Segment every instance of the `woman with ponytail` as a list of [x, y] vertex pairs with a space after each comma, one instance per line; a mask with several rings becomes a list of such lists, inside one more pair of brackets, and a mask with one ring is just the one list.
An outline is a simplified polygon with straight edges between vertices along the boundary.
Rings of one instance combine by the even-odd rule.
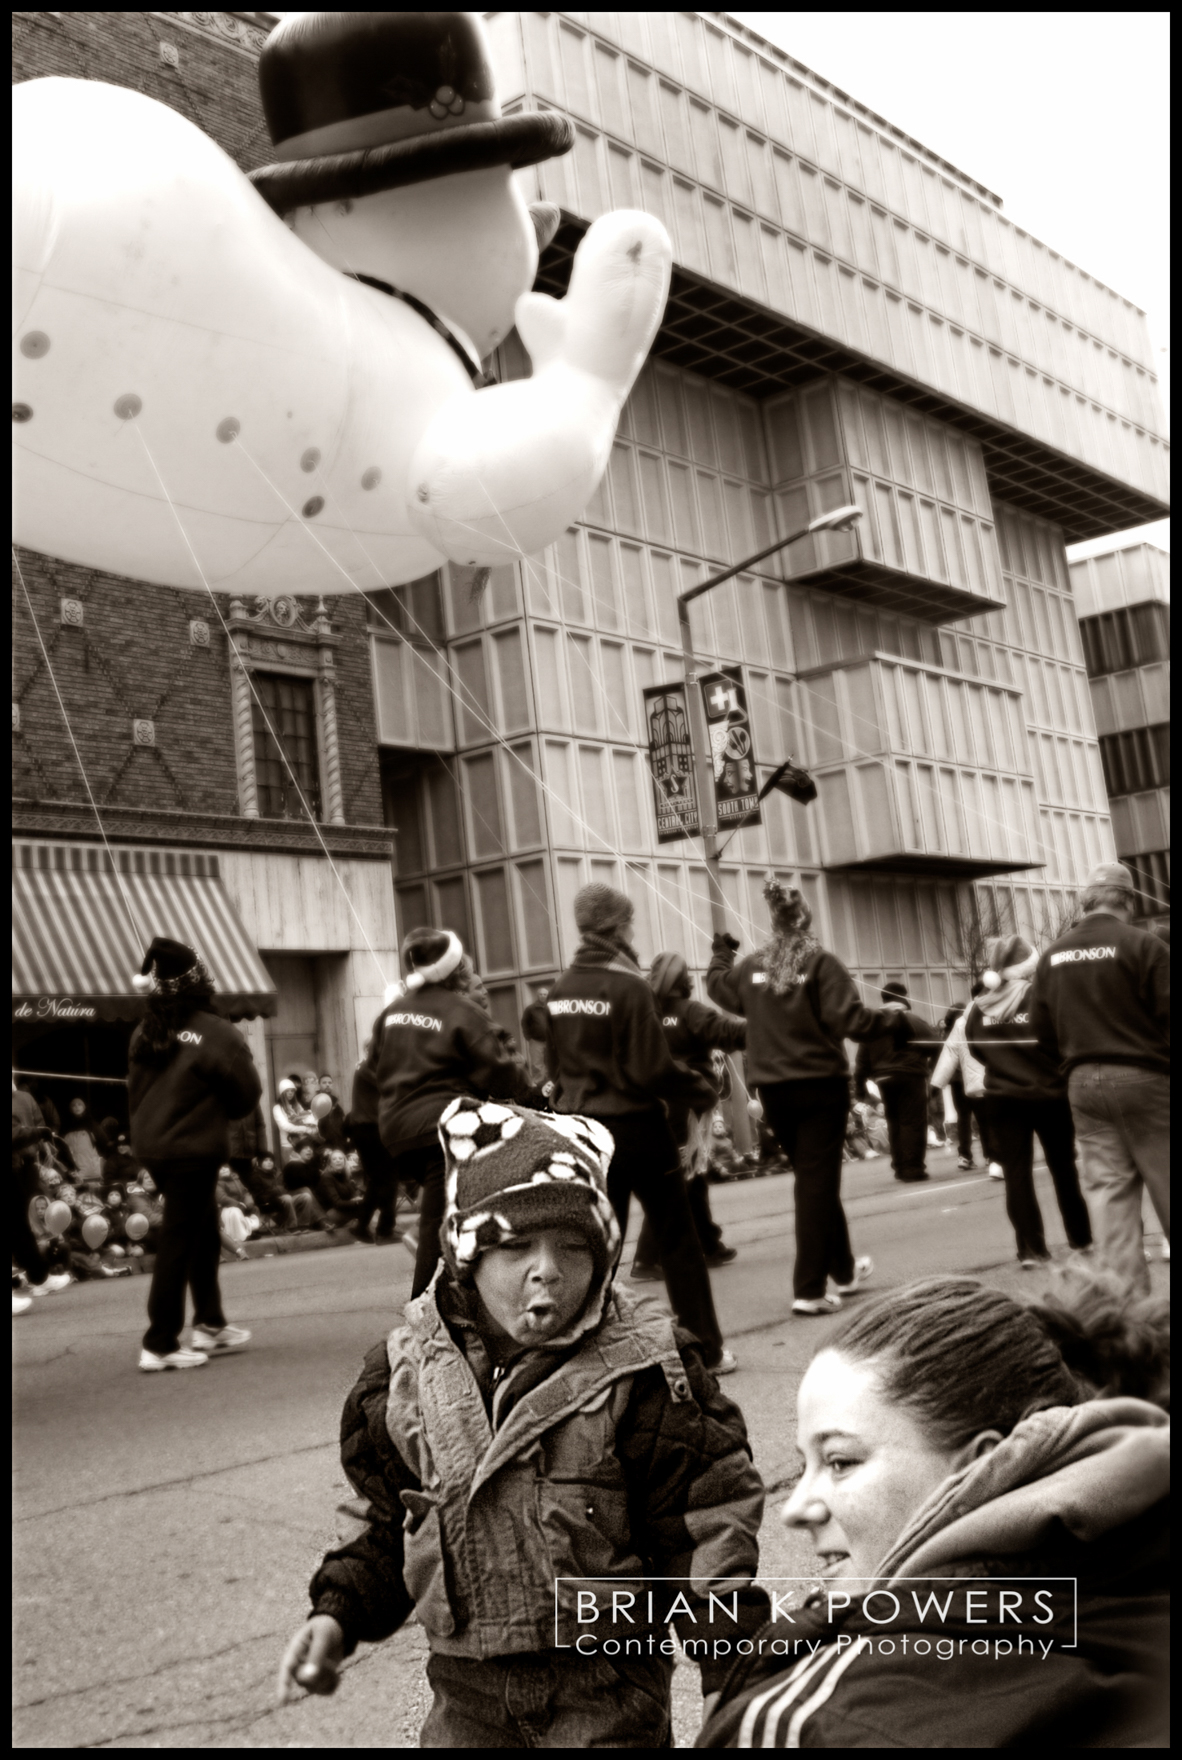
[[1130, 1295], [1118, 1282], [1073, 1267], [1042, 1304], [1027, 1305], [969, 1278], [934, 1278], [899, 1289], [864, 1307], [818, 1351], [798, 1388], [798, 1444], [804, 1466], [781, 1519], [811, 1541], [824, 1589], [763, 1629], [729, 1675], [697, 1744], [702, 1747], [961, 1748], [1154, 1748], [1168, 1745], [1168, 1303]]
[[985, 1068], [985, 1087], [980, 1106], [1004, 1174], [1007, 1212], [1015, 1233], [1019, 1264], [1028, 1270], [1050, 1261], [1033, 1176], [1033, 1145], [1036, 1134], [1042, 1145], [1070, 1247], [1089, 1251], [1093, 1237], [1076, 1165], [1074, 1129], [1065, 1080], [1055, 1059], [1035, 1042], [1030, 996], [1039, 954], [1022, 937], [1015, 935], [988, 939], [981, 993], [972, 1001], [964, 1020], [965, 1045]]
[[[854, 1261], [839, 1191], [849, 1105], [849, 1069], [843, 1040], [861, 1041], [889, 1032], [904, 1040], [911, 1035], [901, 1009], [871, 1010], [860, 1002], [848, 970], [810, 934], [811, 910], [800, 892], [770, 880], [763, 891], [771, 912], [772, 934], [762, 949], [734, 965], [738, 941], [718, 933], [706, 981], [708, 996], [720, 1007], [747, 1018], [748, 1082], [758, 1090], [766, 1117], [794, 1171], [796, 1244], [793, 1313], [820, 1316], [841, 1308], [843, 1297], [863, 1285], [874, 1268], [868, 1256]], [[833, 1293], [825, 1292], [828, 1279], [836, 1285]]]
[[[149, 1322], [138, 1367], [146, 1371], [202, 1367], [209, 1355], [242, 1349], [249, 1340], [249, 1331], [226, 1325], [217, 1278], [221, 1247], [215, 1191], [219, 1168], [229, 1157], [229, 1121], [249, 1116], [258, 1104], [262, 1087], [249, 1050], [238, 1030], [212, 1010], [213, 978], [197, 954], [179, 942], [157, 937], [132, 985], [147, 998], [144, 1018], [131, 1037], [128, 1088], [132, 1149], [149, 1171], [164, 1200], [164, 1216], [148, 1302]], [[180, 1346], [187, 1286], [193, 1294], [194, 1322], [191, 1348]]]

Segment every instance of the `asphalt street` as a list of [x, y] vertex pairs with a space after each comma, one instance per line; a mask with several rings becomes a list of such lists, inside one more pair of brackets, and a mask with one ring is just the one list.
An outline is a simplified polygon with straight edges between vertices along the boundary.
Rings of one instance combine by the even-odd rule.
[[[334, 1507], [348, 1493], [335, 1448], [340, 1408], [365, 1350], [389, 1329], [409, 1295], [412, 1259], [402, 1247], [351, 1247], [224, 1266], [221, 1278], [228, 1317], [254, 1331], [250, 1350], [191, 1373], [148, 1377], [135, 1371], [147, 1279], [72, 1286], [14, 1321], [14, 1745], [18, 1747], [414, 1747], [427, 1706], [423, 1634], [416, 1624], [350, 1661], [337, 1696], [276, 1708], [274, 1679], [285, 1642], [305, 1616], [307, 1580], [334, 1533]], [[712, 1188], [715, 1213], [739, 1259], [713, 1276], [718, 1311], [741, 1368], [726, 1385], [746, 1413], [756, 1461], [771, 1491], [762, 1539], [762, 1578], [808, 1577], [810, 1551], [777, 1520], [782, 1491], [794, 1473], [794, 1398], [804, 1367], [835, 1321], [791, 1319], [792, 1179], [775, 1177]], [[1044, 1275], [1019, 1271], [999, 1185], [978, 1174], [958, 1174], [951, 1153], [931, 1152], [929, 1185], [899, 1186], [883, 1160], [846, 1166], [845, 1191], [855, 1251], [874, 1255], [878, 1289], [940, 1270], [975, 1274], [1014, 1293], [1038, 1290]], [[677, 1745], [692, 1744], [701, 1703], [695, 1667], [676, 1669]], [[1050, 1242], [1061, 1251], [1064, 1238], [1047, 1175], [1037, 1180]], [[1153, 1279], [1166, 1283], [1155, 1227]]]

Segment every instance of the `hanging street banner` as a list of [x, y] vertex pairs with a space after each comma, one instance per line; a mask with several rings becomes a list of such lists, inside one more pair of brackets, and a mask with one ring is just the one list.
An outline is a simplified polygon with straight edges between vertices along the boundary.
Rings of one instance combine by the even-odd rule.
[[644, 688], [644, 695], [649, 751], [649, 764], [653, 785], [658, 843], [665, 843], [699, 835], [700, 823], [694, 776], [693, 752], [684, 682]]
[[761, 823], [755, 757], [742, 673], [740, 667], [727, 667], [718, 672], [702, 675], [700, 681], [708, 729], [718, 828], [720, 832]]

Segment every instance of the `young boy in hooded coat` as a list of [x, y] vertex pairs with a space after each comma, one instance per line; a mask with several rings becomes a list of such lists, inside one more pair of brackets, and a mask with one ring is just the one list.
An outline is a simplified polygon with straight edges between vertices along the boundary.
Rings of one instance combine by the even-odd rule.
[[[670, 1738], [670, 1603], [683, 1592], [672, 1623], [684, 1639], [702, 1636], [712, 1590], [737, 1612], [725, 1628], [732, 1645], [766, 1616], [766, 1596], [753, 1586], [763, 1489], [751, 1460], [742, 1416], [664, 1311], [612, 1282], [621, 1237], [605, 1180], [613, 1144], [607, 1129], [581, 1116], [548, 1117], [509, 1105], [460, 1097], [446, 1107], [438, 1128], [447, 1163], [442, 1267], [389, 1338], [370, 1352], [342, 1418], [342, 1464], [367, 1509], [360, 1533], [328, 1552], [311, 1583], [312, 1616], [291, 1641], [281, 1667], [280, 1694], [334, 1691], [340, 1662], [359, 1642], [384, 1640], [415, 1611], [428, 1636], [434, 1704], [422, 1733], [422, 1746], [668, 1746]], [[594, 1579], [601, 1608], [617, 1597], [632, 1610], [629, 1623], [581, 1620], [578, 1595]], [[703, 1691], [711, 1692], [725, 1664], [700, 1651]]]

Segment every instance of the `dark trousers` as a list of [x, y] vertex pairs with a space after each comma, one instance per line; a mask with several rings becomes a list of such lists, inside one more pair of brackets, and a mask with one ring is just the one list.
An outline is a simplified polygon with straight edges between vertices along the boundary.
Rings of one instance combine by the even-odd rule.
[[1048, 1257], [1041, 1213], [1033, 1182], [1033, 1142], [1036, 1134], [1043, 1148], [1069, 1243], [1075, 1248], [1091, 1245], [1091, 1227], [1076, 1168], [1074, 1131], [1071, 1109], [1066, 1099], [1025, 1099], [987, 1094], [982, 1105], [1004, 1174], [1007, 1212], [1015, 1233], [1019, 1259]]
[[163, 1217], [147, 1304], [149, 1325], [143, 1339], [145, 1348], [160, 1355], [176, 1350], [184, 1323], [186, 1285], [192, 1293], [195, 1324], [218, 1330], [226, 1324], [221, 1302], [218, 1273], [221, 1246], [215, 1191], [220, 1158], [211, 1158], [201, 1162], [152, 1163], [149, 1170], [163, 1198]]
[[30, 1284], [39, 1286], [46, 1281], [47, 1269], [29, 1221], [29, 1204], [40, 1189], [39, 1171], [31, 1166], [13, 1172], [11, 1187], [12, 1194], [10, 1219], [11, 1255], [17, 1265], [26, 1275]]
[[844, 1138], [850, 1103], [848, 1080], [843, 1076], [789, 1081], [760, 1087], [759, 1093], [769, 1122], [791, 1164], [794, 1175], [796, 1255], [793, 1276], [794, 1297], [814, 1300], [824, 1295], [828, 1277], [843, 1285], [853, 1280], [853, 1258], [840, 1193]]
[[671, 1661], [659, 1656], [611, 1660], [596, 1654], [583, 1655], [567, 1650], [524, 1654], [481, 1660], [438, 1654], [428, 1657], [427, 1674], [434, 1701], [420, 1735], [421, 1748], [671, 1748]]
[[635, 1194], [654, 1230], [657, 1260], [664, 1271], [669, 1299], [678, 1322], [700, 1340], [706, 1365], [711, 1368], [721, 1359], [722, 1341], [703, 1253], [694, 1225], [676, 1143], [663, 1112], [651, 1111], [598, 1117], [611, 1134], [616, 1145], [608, 1176], [608, 1192], [623, 1234], [627, 1228], [631, 1196]]
[[967, 1160], [972, 1160], [972, 1145], [973, 1113], [962, 1083], [953, 1079], [949, 1084], [957, 1119], [957, 1139], [958, 1157]]
[[394, 1157], [396, 1181], [415, 1181], [421, 1188], [416, 1258], [412, 1287], [412, 1299], [423, 1293], [430, 1283], [441, 1257], [440, 1231], [445, 1205], [445, 1166], [443, 1150], [436, 1142]]
[[988, 1161], [1000, 1161], [993, 1133], [987, 1102], [985, 1096], [977, 1096], [966, 1099], [976, 1122], [984, 1155]]
[[[694, 1228], [703, 1253], [707, 1257], [716, 1252], [722, 1243], [722, 1232], [713, 1218], [710, 1205], [708, 1180], [703, 1173], [686, 1180], [686, 1192]], [[643, 1267], [657, 1264], [656, 1233], [653, 1225], [646, 1213], [635, 1251], [634, 1263]]]
[[376, 1232], [378, 1238], [393, 1236], [397, 1183], [397, 1175], [394, 1161], [381, 1142], [377, 1127], [373, 1124], [359, 1124], [351, 1126], [351, 1137], [360, 1157], [365, 1178], [364, 1205], [361, 1218], [367, 1226], [375, 1210], [378, 1214]]
[[927, 1104], [927, 1078], [922, 1075], [900, 1075], [882, 1078], [879, 1083], [885, 1112], [893, 1173], [900, 1178], [915, 1178], [925, 1172], [928, 1121]]

